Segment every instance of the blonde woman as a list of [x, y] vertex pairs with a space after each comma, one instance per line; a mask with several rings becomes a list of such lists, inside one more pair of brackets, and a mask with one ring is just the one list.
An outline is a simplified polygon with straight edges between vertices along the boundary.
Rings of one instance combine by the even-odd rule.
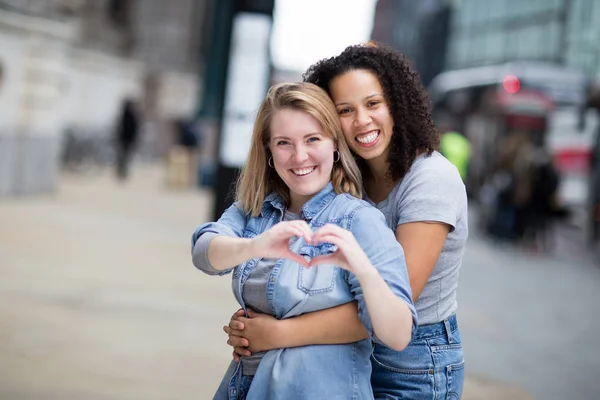
[[[360, 199], [362, 182], [358, 168], [343, 137], [336, 109], [326, 92], [312, 83], [279, 84], [271, 88], [261, 106], [256, 119], [248, 162], [238, 182], [236, 203], [227, 210], [217, 222], [202, 224], [192, 236], [192, 252], [194, 265], [208, 274], [219, 275], [233, 271], [233, 289], [235, 297], [246, 312], [256, 311], [284, 319], [353, 302], [358, 304], [358, 318], [375, 340], [400, 351], [410, 342], [416, 319], [403, 251], [379, 211]], [[370, 357], [372, 350], [371, 339], [365, 339], [354, 343], [317, 345], [278, 349], [256, 353], [232, 362], [215, 395], [214, 399], [372, 399]]]

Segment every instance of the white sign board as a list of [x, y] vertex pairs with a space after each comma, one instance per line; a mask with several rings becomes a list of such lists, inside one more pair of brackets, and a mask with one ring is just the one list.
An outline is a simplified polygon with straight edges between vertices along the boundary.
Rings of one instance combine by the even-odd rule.
[[240, 13], [235, 16], [233, 23], [228, 72], [224, 104], [224, 115], [220, 143], [219, 157], [222, 165], [233, 168], [242, 167], [246, 162], [256, 113], [267, 92], [270, 67], [269, 44], [272, 21], [270, 16], [262, 14], [250, 13]]

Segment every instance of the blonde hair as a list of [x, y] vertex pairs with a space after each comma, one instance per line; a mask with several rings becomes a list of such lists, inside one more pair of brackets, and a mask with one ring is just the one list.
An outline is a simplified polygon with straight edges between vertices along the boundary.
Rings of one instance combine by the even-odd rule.
[[271, 87], [268, 92], [260, 107], [255, 121], [248, 160], [239, 177], [237, 184], [236, 196], [245, 211], [253, 216], [259, 216], [266, 196], [272, 192], [279, 194], [289, 206], [290, 200], [289, 189], [282, 180], [274, 169], [268, 166], [271, 119], [275, 111], [285, 109], [297, 110], [308, 113], [320, 123], [324, 135], [332, 138], [340, 155], [340, 160], [334, 163], [332, 171], [332, 183], [336, 193], [348, 193], [356, 197], [360, 198], [362, 194], [362, 181], [359, 169], [344, 139], [337, 111], [332, 101], [324, 90], [311, 83], [280, 83]]

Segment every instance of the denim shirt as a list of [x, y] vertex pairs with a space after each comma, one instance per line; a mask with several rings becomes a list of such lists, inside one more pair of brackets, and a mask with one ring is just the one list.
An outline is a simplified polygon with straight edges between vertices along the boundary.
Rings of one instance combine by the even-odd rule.
[[[251, 384], [247, 399], [308, 399], [312, 398], [343, 399], [372, 399], [370, 357], [372, 350], [371, 339], [366, 339], [355, 343], [331, 345], [315, 345], [269, 350], [262, 359]], [[413, 316], [413, 333], [417, 323], [403, 250], [386, 223], [382, 213], [364, 201], [347, 194], [335, 194], [331, 182], [301, 208], [300, 214], [314, 232], [327, 223], [338, 225], [352, 232], [360, 246], [394, 293], [408, 304]], [[362, 290], [355, 275], [334, 265], [321, 265], [309, 268], [287, 259], [279, 259], [273, 268], [267, 284], [267, 298], [277, 319], [282, 319], [337, 306], [357, 300], [359, 319], [373, 336], [373, 331]], [[267, 230], [282, 220], [286, 204], [279, 195], [273, 193], [266, 197], [260, 215], [253, 217], [242, 211], [238, 202], [228, 208], [217, 222], [204, 223], [192, 234], [192, 247], [203, 233], [209, 232], [236, 237], [251, 238]], [[260, 259], [251, 259], [221, 274], [233, 271], [232, 287], [235, 297], [241, 306], [246, 309], [241, 293], [246, 279]], [[309, 258], [335, 252], [338, 247], [329, 243], [310, 245], [299, 239], [291, 244], [291, 250]], [[240, 364], [232, 362], [214, 398], [219, 399], [236, 398], [235, 389], [228, 384], [234, 376], [241, 374]]]

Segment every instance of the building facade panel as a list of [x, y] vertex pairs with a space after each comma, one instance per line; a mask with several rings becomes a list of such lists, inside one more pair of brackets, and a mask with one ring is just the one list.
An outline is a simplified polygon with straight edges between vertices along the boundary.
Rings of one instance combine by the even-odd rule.
[[450, 36], [445, 69], [457, 69], [477, 66], [498, 64], [515, 60], [530, 60], [552, 62], [566, 65], [582, 71], [592, 77], [600, 75], [600, 0], [499, 0], [491, 2], [479, 0], [462, 0], [453, 10], [450, 25]]

